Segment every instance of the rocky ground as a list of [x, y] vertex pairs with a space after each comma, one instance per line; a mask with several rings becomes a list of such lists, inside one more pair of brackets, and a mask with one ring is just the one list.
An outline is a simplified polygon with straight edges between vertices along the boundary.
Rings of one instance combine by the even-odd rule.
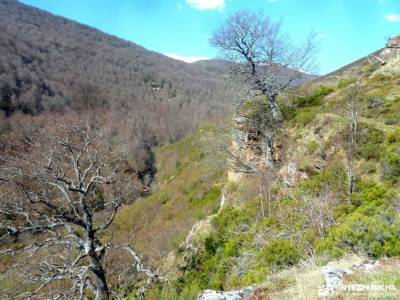
[[[307, 262], [303, 266], [283, 271], [272, 276], [263, 285], [255, 286], [251, 286], [236, 290], [226, 291], [205, 290], [198, 296], [198, 300], [251, 300], [274, 299], [371, 299], [399, 299], [400, 293], [393, 284], [399, 277], [399, 273], [400, 259], [382, 259], [374, 261], [369, 260], [363, 256], [353, 255], [337, 261], [331, 261], [323, 266], [315, 266], [313, 262]], [[276, 285], [280, 285], [282, 290], [276, 291]]]

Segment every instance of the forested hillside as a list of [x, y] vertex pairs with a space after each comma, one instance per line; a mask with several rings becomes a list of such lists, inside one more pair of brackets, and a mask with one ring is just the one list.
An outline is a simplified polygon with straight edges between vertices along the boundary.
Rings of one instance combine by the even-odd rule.
[[[281, 96], [278, 100], [283, 119], [274, 149], [273, 168], [267, 171], [256, 166], [264, 166], [266, 157], [260, 136], [260, 116], [268, 112], [267, 98], [260, 96], [249, 99], [236, 109], [233, 120], [230, 152], [224, 152], [229, 161], [218, 175], [205, 167], [221, 154], [216, 148], [211, 156], [207, 150], [210, 139], [226, 140], [226, 127], [217, 124], [202, 128], [194, 135], [157, 153], [160, 186], [148, 202], [137, 202], [121, 213], [116, 223], [117, 231], [125, 233], [136, 227], [138, 233], [151, 232], [151, 240], [140, 247], [155, 259], [159, 259], [157, 254], [178, 246], [166, 257], [160, 259], [161, 267], [174, 279], [172, 285], [150, 291], [146, 299], [199, 299], [370, 299], [399, 299], [399, 255], [400, 143], [399, 36], [390, 40], [385, 48], [316, 81], [291, 90], [295, 96]], [[186, 209], [177, 209], [190, 206], [198, 220], [190, 230], [181, 222], [175, 228], [163, 227], [164, 231], [157, 231], [157, 220], [164, 218], [163, 224], [168, 224], [168, 220], [190, 220]], [[365, 286], [376, 284], [386, 285], [392, 289], [380, 290], [344, 290], [339, 287], [353, 284]], [[151, 214], [157, 211], [157, 217], [145, 223], [134, 214], [140, 206]], [[162, 238], [172, 232], [178, 240], [157, 244]], [[186, 180], [200, 176], [199, 183]], [[204, 217], [204, 210], [210, 203], [209, 214]], [[186, 158], [191, 156], [192, 164], [186, 164]], [[173, 177], [172, 184], [167, 181]]]
[[[211, 35], [210, 42], [228, 60], [206, 60], [191, 64], [180, 62], [92, 28], [11, 0], [0, 1], [0, 299], [76, 299], [99, 300], [122, 299], [159, 300], [364, 299], [400, 299], [400, 35], [389, 39], [384, 48], [322, 77], [304, 74], [314, 65], [315, 34], [311, 33], [302, 44], [294, 45], [284, 32], [280, 21], [274, 23], [260, 11], [239, 10]], [[383, 290], [355, 290], [344, 288], [351, 285], [366, 287], [380, 286]]]
[[201, 64], [187, 64], [147, 50], [135, 44], [104, 33], [98, 30], [61, 17], [56, 16], [12, 0], [0, 0], [0, 108], [7, 117], [19, 112], [32, 115], [37, 115], [43, 112], [58, 112], [70, 109], [79, 112], [89, 109], [103, 109], [112, 113], [116, 120], [122, 118], [134, 119], [143, 126], [150, 128], [158, 141], [177, 140], [203, 121], [220, 118], [228, 113], [232, 94], [220, 81], [224, 68], [224, 62]]

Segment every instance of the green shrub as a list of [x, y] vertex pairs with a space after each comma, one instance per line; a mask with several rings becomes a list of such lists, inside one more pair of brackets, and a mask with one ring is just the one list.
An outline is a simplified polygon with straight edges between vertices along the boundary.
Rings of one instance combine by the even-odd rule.
[[284, 102], [280, 102], [279, 105], [279, 109], [281, 113], [284, 120], [288, 121], [294, 118], [296, 114], [296, 109], [295, 105], [286, 103]]
[[380, 64], [378, 63], [366, 63], [361, 69], [362, 72], [367, 76], [369, 76], [370, 75], [380, 67]]
[[351, 84], [356, 82], [357, 80], [357, 78], [351, 77], [347, 77], [349, 78], [344, 78], [339, 81], [337, 85], [337, 88], [342, 89], [340, 88], [344, 88]]
[[296, 264], [300, 260], [301, 256], [299, 250], [293, 246], [291, 242], [287, 240], [280, 239], [273, 242], [267, 246], [262, 250], [262, 255], [264, 260], [268, 265], [280, 267], [288, 266]]
[[244, 115], [250, 118], [255, 118], [260, 115], [266, 112], [270, 111], [270, 106], [268, 102], [268, 100], [266, 96], [256, 96], [245, 101], [239, 106], [236, 109], [236, 113]]
[[393, 196], [393, 192], [386, 187], [375, 182], [359, 182], [359, 191], [354, 196], [354, 203], [357, 207], [357, 211], [367, 215], [373, 215], [380, 210], [381, 206], [387, 203]]
[[312, 121], [313, 121], [317, 114], [317, 111], [314, 109], [310, 109], [307, 108], [303, 109], [297, 110], [296, 114], [293, 120], [294, 124], [299, 126], [304, 127]]
[[313, 141], [315, 140], [311, 141], [306, 145], [307, 151], [308, 154], [311, 155], [319, 148], [319, 144], [315, 141]]
[[336, 164], [329, 165], [321, 172], [309, 179], [299, 183], [298, 188], [302, 191], [308, 194], [317, 195], [327, 190], [335, 191], [339, 198], [341, 192], [346, 189], [347, 179], [347, 175], [343, 165], [339, 163], [334, 163]]
[[[201, 289], [199, 286], [197, 282], [194, 282], [189, 285], [185, 286], [181, 292], [178, 299], [181, 300], [196, 300], [198, 296], [201, 291]], [[175, 299], [173, 298], [171, 298], [171, 300]]]
[[387, 136], [387, 143], [391, 144], [400, 143], [400, 129], [397, 129], [397, 130], [390, 132]]
[[359, 187], [360, 191], [354, 194], [354, 198], [353, 205], [347, 207], [351, 209], [343, 210], [337, 220], [337, 224], [330, 229], [327, 236], [323, 239], [316, 241], [316, 248], [319, 253], [327, 253], [336, 257], [350, 251], [363, 251], [372, 256], [376, 257], [397, 255], [400, 251], [398, 240], [400, 216], [393, 211], [392, 203], [396, 196], [396, 192], [382, 185], [372, 182], [360, 182]]
[[369, 160], [373, 159], [377, 160], [381, 157], [383, 148], [382, 145], [385, 139], [385, 133], [381, 130], [361, 123], [359, 131], [357, 135], [357, 143], [359, 148], [359, 152], [362, 158]]
[[391, 115], [386, 117], [385, 116], [384, 123], [387, 125], [394, 125], [398, 123], [398, 117]]
[[298, 97], [295, 103], [297, 107], [301, 107], [318, 106], [322, 104], [322, 99], [334, 91], [334, 88], [330, 86], [326, 86], [322, 85], [315, 89], [311, 95], [304, 97]]
[[357, 138], [358, 142], [362, 144], [366, 143], [377, 144], [384, 142], [385, 137], [385, 133], [381, 130], [377, 128], [364, 124], [360, 124], [359, 129], [357, 136]]
[[362, 157], [367, 160], [371, 160], [373, 159], [378, 161], [382, 153], [382, 147], [379, 146], [375, 144], [369, 143], [368, 143], [360, 146], [359, 150], [360, 150], [361, 157]]
[[374, 216], [368, 216], [355, 212], [346, 218], [345, 222], [333, 228], [330, 232], [328, 238], [332, 240], [335, 247], [347, 251], [364, 251], [368, 254], [375, 257], [379, 257], [385, 254], [383, 250], [383, 246], [384, 242], [390, 233], [389, 225], [382, 219]]
[[372, 161], [365, 161], [367, 162], [363, 163], [361, 167], [362, 167], [362, 171], [367, 174], [371, 174], [376, 172], [377, 168], [376, 167], [376, 162]]
[[391, 76], [380, 73], [376, 74], [373, 75], [373, 76], [369, 78], [368, 83], [370, 85], [375, 88], [383, 87], [386, 85], [391, 82], [392, 77]]
[[206, 238], [204, 244], [205, 251], [210, 255], [214, 255], [215, 254], [217, 250], [220, 245], [212, 236], [210, 236]]
[[382, 166], [383, 178], [391, 183], [395, 183], [399, 182], [400, 176], [400, 149], [398, 148], [394, 148], [385, 155], [381, 161]]
[[[182, 269], [184, 275], [181, 280], [181, 287], [185, 287], [193, 285], [197, 286], [201, 289], [211, 288], [212, 289], [224, 289], [226, 282], [226, 276], [233, 264], [233, 258], [238, 256], [240, 248], [243, 242], [244, 235], [237, 234], [240, 230], [240, 226], [248, 223], [252, 219], [251, 212], [246, 209], [237, 209], [230, 207], [226, 207], [217, 216], [212, 219], [212, 224], [214, 228], [213, 234], [205, 238], [203, 247], [194, 255]], [[187, 299], [182, 295], [189, 295], [189, 290], [185, 291], [178, 291], [180, 297], [175, 299]]]

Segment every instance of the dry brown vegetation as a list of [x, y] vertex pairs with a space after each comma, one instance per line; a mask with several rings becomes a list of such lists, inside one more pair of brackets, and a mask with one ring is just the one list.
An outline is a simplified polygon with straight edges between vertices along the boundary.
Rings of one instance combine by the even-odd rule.
[[101, 109], [112, 113], [113, 120], [126, 120], [122, 128], [128, 128], [136, 138], [144, 130], [143, 136], [155, 138], [153, 142], [174, 141], [182, 137], [202, 122], [218, 118], [228, 113], [232, 93], [220, 83], [226, 65], [222, 62], [188, 64], [174, 60], [157, 53], [149, 51], [135, 44], [101, 32], [100, 31], [11, 0], [0, 0], [0, 109], [3, 113], [1, 125], [2, 130], [9, 129], [11, 121], [8, 117], [20, 112], [31, 115], [37, 115], [43, 112], [64, 112], [69, 109], [75, 112], [85, 112], [93, 115], [92, 109]]

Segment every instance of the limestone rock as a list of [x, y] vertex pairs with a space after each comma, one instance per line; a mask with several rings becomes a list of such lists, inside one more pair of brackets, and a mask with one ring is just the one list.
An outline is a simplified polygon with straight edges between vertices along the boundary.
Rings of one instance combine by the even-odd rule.
[[400, 35], [398, 35], [389, 39], [386, 45], [386, 48], [391, 48], [400, 49]]
[[359, 264], [354, 264], [351, 268], [359, 271], [372, 271], [378, 268], [379, 266], [379, 261], [374, 261], [376, 262], [370, 261], [365, 261]]
[[354, 272], [349, 269], [345, 268], [337, 268], [329, 267], [325, 266], [327, 267], [323, 267], [323, 269], [325, 285], [319, 289], [318, 294], [320, 296], [327, 296], [332, 293], [336, 292], [339, 288], [342, 282], [343, 277], [347, 274], [350, 274]]
[[370, 109], [371, 109], [383, 106], [384, 102], [382, 98], [378, 97], [373, 97], [369, 99], [367, 104], [367, 108]]
[[390, 56], [394, 54], [397, 54], [400, 50], [400, 35], [399, 35], [389, 39], [385, 47], [380, 54], [379, 57], [385, 59]]
[[300, 171], [299, 167], [295, 161], [289, 161], [287, 165], [281, 170], [279, 175], [282, 179], [282, 180], [287, 186], [292, 187], [294, 186], [300, 181], [308, 178], [308, 175], [304, 172]]
[[[245, 101], [242, 105], [238, 107], [233, 118], [232, 143], [230, 150], [231, 157], [230, 162], [230, 166], [228, 172], [228, 179], [231, 181], [238, 181], [243, 178], [246, 174], [255, 173], [262, 170], [266, 167], [268, 153], [271, 156], [276, 151], [268, 151], [270, 146], [266, 141], [266, 136], [269, 132], [261, 132], [261, 121], [262, 117], [270, 111], [270, 106], [267, 101], [265, 96], [259, 95]], [[274, 157], [270, 157], [269, 160], [274, 159], [280, 159], [279, 154], [275, 153]], [[267, 130], [265, 126], [263, 130]]]
[[198, 297], [198, 300], [250, 300], [256, 288], [251, 286], [239, 290], [229, 291], [222, 291], [206, 290], [201, 293]]

